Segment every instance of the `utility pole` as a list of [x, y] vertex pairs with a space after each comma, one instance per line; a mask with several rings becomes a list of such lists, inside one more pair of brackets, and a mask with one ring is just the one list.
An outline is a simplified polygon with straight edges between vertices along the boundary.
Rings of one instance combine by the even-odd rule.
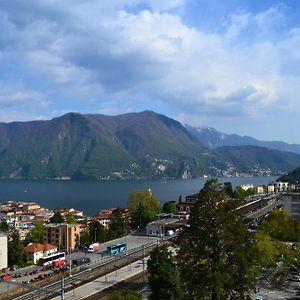
[[145, 245], [143, 245], [143, 284], [145, 284]]
[[72, 265], [71, 252], [71, 248], [69, 248], [69, 277], [72, 277]]
[[65, 300], [64, 291], [64, 278], [62, 275], [61, 282], [61, 300]]

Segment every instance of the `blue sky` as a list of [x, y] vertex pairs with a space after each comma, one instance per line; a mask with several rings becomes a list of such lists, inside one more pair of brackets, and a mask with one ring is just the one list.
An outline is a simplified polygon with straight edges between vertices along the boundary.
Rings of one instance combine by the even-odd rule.
[[189, 125], [214, 127], [223, 132], [247, 135], [266, 140], [281, 140], [293, 143], [300, 143], [298, 131], [300, 110], [300, 1], [240, 0], [83, 0], [0, 0], [0, 122], [48, 119], [72, 111], [87, 113], [99, 113], [112, 115], [149, 109], [169, 116]]

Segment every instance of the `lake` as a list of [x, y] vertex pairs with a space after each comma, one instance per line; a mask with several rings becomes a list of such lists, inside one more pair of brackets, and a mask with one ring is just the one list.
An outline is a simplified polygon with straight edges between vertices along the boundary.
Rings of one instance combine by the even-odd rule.
[[[72, 207], [76, 209], [81, 210], [87, 215], [91, 216], [97, 213], [101, 209], [113, 207], [126, 207], [128, 198], [131, 191], [137, 189], [151, 189], [153, 193], [162, 204], [167, 201], [172, 200], [178, 200], [180, 195], [183, 197], [189, 194], [197, 192], [202, 188], [207, 178], [196, 178], [198, 179], [174, 180], [139, 180], [117, 181], [52, 181], [48, 180], [42, 181], [14, 180], [0, 180], [0, 202], [4, 202], [8, 200], [32, 202], [35, 202], [42, 206], [51, 209], [59, 207]], [[246, 183], [251, 183], [255, 185], [266, 184], [276, 179], [277, 177], [235, 177], [231, 178], [219, 178], [220, 182], [232, 181], [233, 187]]]

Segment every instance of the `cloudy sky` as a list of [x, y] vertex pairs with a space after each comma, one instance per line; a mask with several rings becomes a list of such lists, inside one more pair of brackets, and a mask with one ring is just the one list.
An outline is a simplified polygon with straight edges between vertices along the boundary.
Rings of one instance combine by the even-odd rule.
[[87, 113], [99, 113], [112, 115], [149, 109], [169, 116], [189, 125], [214, 127], [223, 132], [247, 135], [266, 140], [282, 140], [293, 143], [300, 143], [298, 131], [300, 120], [300, 1], [251, 0], [73, 0], [0, 0], [0, 121], [7, 122], [18, 120], [47, 119], [72, 111]]

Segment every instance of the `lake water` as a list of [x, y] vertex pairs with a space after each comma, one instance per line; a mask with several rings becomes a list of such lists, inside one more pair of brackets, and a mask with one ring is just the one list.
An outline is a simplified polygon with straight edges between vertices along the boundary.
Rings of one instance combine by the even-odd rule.
[[[0, 180], [0, 202], [2, 203], [8, 200], [34, 202], [51, 209], [59, 207], [72, 207], [76, 209], [81, 210], [87, 215], [93, 215], [102, 209], [113, 207], [126, 207], [128, 198], [131, 191], [137, 189], [151, 189], [153, 193], [162, 204], [167, 201], [172, 200], [178, 200], [180, 195], [185, 196], [199, 191], [203, 186], [207, 179], [203, 178], [179, 180], [159, 180], [155, 181], [151, 180], [107, 181], [37, 181], [15, 180]], [[234, 188], [238, 185], [246, 183], [258, 184], [266, 184], [276, 179], [276, 177], [248, 177], [246, 178], [238, 177], [236, 178], [219, 178], [219, 182], [231, 181]]]

